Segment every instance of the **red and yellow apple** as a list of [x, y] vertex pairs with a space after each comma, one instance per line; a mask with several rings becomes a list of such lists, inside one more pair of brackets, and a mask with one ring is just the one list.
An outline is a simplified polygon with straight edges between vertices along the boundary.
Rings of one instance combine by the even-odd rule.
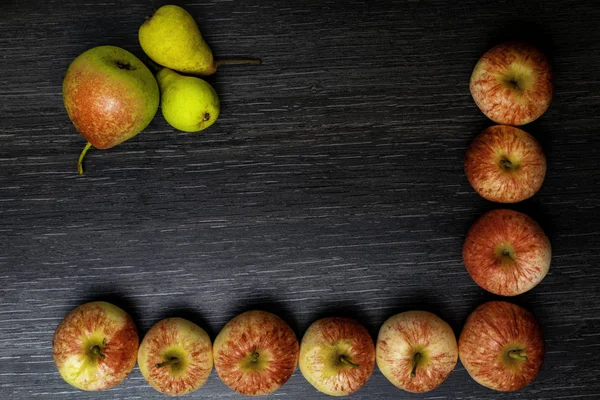
[[551, 65], [546, 56], [537, 48], [528, 44], [515, 42], [506, 42], [498, 45], [489, 50], [480, 58], [475, 67], [470, 80], [470, 91], [477, 105], [486, 116], [496, 123], [517, 126], [529, 123], [540, 117], [550, 105], [553, 93], [553, 79]]
[[544, 343], [542, 331], [537, 321], [531, 313], [522, 307], [507, 302], [497, 301], [491, 301], [480, 306], [468, 317], [459, 339], [459, 352], [460, 360], [471, 377], [480, 384], [491, 389], [502, 391], [515, 391], [529, 384], [537, 375], [541, 367], [544, 356]]
[[298, 362], [299, 346], [298, 341], [292, 329], [279, 317], [269, 312], [253, 310], [241, 314], [235, 317], [224, 326], [214, 341], [213, 354], [215, 368], [221, 380], [232, 389], [244, 395], [264, 395], [274, 392], [284, 384], [294, 372]]
[[156, 323], [145, 335], [140, 345], [138, 353], [138, 365], [143, 376], [153, 388], [162, 393], [174, 396], [190, 393], [202, 387], [208, 378], [212, 370], [213, 364], [212, 343], [207, 333], [197, 325], [187, 320], [180, 318], [167, 318]]
[[95, 391], [109, 389], [121, 383], [130, 373], [135, 365], [139, 341], [137, 332], [134, 322], [126, 312], [114, 305], [104, 302], [92, 302], [81, 305], [69, 313], [58, 326], [54, 334], [52, 348], [54, 361], [61, 376], [66, 382], [79, 389], [90, 391]]
[[451, 327], [439, 317], [432, 313], [424, 311], [408, 311], [393, 316], [386, 321], [380, 329], [376, 346], [377, 365], [385, 377], [393, 384], [399, 388], [411, 392], [420, 393], [435, 389], [444, 381], [455, 368], [458, 358], [458, 350], [456, 338]]
[[472, 141], [466, 152], [464, 162], [464, 170], [470, 183], [477, 193], [488, 200], [503, 203], [515, 203], [531, 197], [541, 188], [546, 172], [546, 158], [539, 142], [532, 136], [519, 128], [503, 125], [488, 127]]
[[157, 112], [159, 101], [159, 91], [157, 82], [150, 70], [135, 56], [122, 48], [111, 46], [100, 46], [88, 50], [77, 57], [68, 68], [63, 83], [63, 100], [68, 115], [77, 130], [88, 142], [81, 154], [78, 165], [79, 173], [83, 173], [81, 163], [86, 152], [92, 146], [98, 149], [107, 149], [117, 145], [133, 137], [146, 128]]
[[305, 379], [319, 391], [332, 396], [344, 396], [356, 392], [366, 383], [373, 373], [375, 362], [375, 350], [372, 338], [366, 328], [355, 320], [347, 318], [332, 317], [318, 320], [311, 325], [303, 336], [300, 347], [299, 367]]
[[551, 260], [551, 244], [541, 227], [531, 218], [523, 213], [506, 209], [497, 209], [484, 214], [470, 229], [465, 240], [462, 253], [465, 266], [472, 279], [482, 288], [492, 293], [504, 296], [514, 296], [525, 292], [531, 289], [541, 282], [548, 272]]

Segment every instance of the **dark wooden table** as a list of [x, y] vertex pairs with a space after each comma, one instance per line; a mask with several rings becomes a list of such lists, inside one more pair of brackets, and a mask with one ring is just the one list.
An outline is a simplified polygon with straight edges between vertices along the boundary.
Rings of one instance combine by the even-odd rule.
[[[483, 212], [500, 206], [481, 199], [471, 188], [463, 173], [462, 159], [468, 142], [491, 122], [482, 115], [469, 95], [468, 81], [475, 62], [484, 51], [501, 40], [519, 38], [535, 42], [553, 58], [557, 88], [552, 106], [541, 119], [524, 128], [541, 140], [549, 161], [546, 181], [535, 198], [513, 207], [537, 218], [554, 244], [550, 275], [534, 290], [511, 300], [530, 309], [545, 328], [547, 359], [535, 383], [514, 394], [499, 394], [475, 384], [460, 364], [441, 388], [417, 397], [397, 390], [377, 371], [355, 398], [491, 399], [496, 398], [598, 398], [600, 394], [600, 190], [600, 8], [587, 1], [504, 1], [494, 5], [479, 1], [328, 1], [206, 1], [187, 4], [217, 56], [260, 56], [262, 67], [228, 67], [210, 79], [222, 97], [222, 116], [212, 128], [195, 136], [173, 131], [159, 114], [143, 134], [111, 150], [89, 152], [85, 177], [76, 174], [75, 162], [84, 143], [62, 108], [61, 85], [65, 70], [76, 55], [98, 44], [118, 45], [142, 56], [136, 33], [141, 22], [163, 1], [3, 1], [0, 7], [0, 397], [4, 399], [150, 399], [163, 397], [146, 384], [137, 368], [121, 386], [104, 393], [83, 393], [62, 382], [51, 359], [53, 330], [69, 310], [82, 303], [100, 299], [115, 302], [133, 315], [141, 334], [162, 317], [177, 315], [196, 321], [214, 338], [226, 321], [246, 309], [259, 308], [275, 312], [288, 321], [300, 337], [313, 320], [328, 315], [349, 315], [364, 323], [374, 336], [387, 316], [410, 309], [431, 309], [449, 322], [458, 335], [469, 312], [484, 301], [496, 298], [473, 284], [461, 261], [461, 244], [468, 228]], [[274, 395], [299, 399], [321, 397], [298, 372]], [[236, 397], [214, 374], [194, 398]]]

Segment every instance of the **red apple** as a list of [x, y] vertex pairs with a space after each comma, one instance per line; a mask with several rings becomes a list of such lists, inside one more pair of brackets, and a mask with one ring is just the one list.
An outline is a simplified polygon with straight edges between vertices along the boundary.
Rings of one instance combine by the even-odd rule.
[[53, 358], [61, 377], [68, 383], [82, 390], [93, 391], [109, 389], [121, 383], [129, 374], [135, 366], [139, 340], [136, 328], [132, 319], [125, 311], [109, 303], [103, 302], [91, 302], [78, 307], [69, 313], [58, 326], [53, 336]]
[[158, 85], [152, 73], [138, 58], [126, 50], [112, 46], [99, 46], [86, 51], [77, 57], [68, 68], [63, 83], [63, 99], [66, 110], [76, 129], [88, 142], [81, 155], [78, 165], [79, 173], [83, 173], [81, 162], [88, 149], [92, 146], [98, 149], [107, 149], [117, 145], [133, 137], [146, 128], [156, 113], [159, 102], [159, 92]]
[[550, 104], [553, 92], [552, 75], [551, 67], [548, 59], [541, 51], [531, 45], [515, 42], [508, 42], [497, 45], [485, 53], [479, 60], [475, 67], [470, 80], [470, 91], [477, 105], [486, 116], [498, 124], [515, 125], [524, 125], [537, 119], [546, 111]]
[[385, 377], [393, 384], [399, 388], [407, 391], [420, 393], [433, 390], [443, 382], [455, 368], [458, 358], [458, 350], [456, 338], [451, 327], [444, 321], [432, 313], [424, 311], [408, 311], [396, 315], [388, 319], [382, 326], [379, 333], [376, 347], [377, 365]]
[[344, 396], [356, 392], [365, 384], [373, 373], [375, 362], [375, 350], [372, 338], [366, 328], [351, 318], [323, 318], [311, 324], [301, 340], [299, 367], [306, 380], [318, 390], [326, 394], [334, 396]]
[[481, 196], [488, 200], [503, 203], [512, 203], [521, 201], [531, 197], [539, 190], [544, 180], [546, 172], [546, 159], [543, 151], [538, 141], [528, 133], [515, 127], [498, 125], [487, 128], [475, 138], [466, 151], [464, 163], [464, 170], [471, 185]]
[[524, 308], [507, 302], [497, 301], [491, 301], [480, 306], [468, 317], [459, 339], [459, 352], [460, 360], [471, 377], [480, 384], [491, 389], [502, 391], [515, 391], [529, 384], [537, 375], [543, 362], [544, 352], [544, 342], [541, 328], [532, 314]]
[[212, 345], [209, 336], [202, 328], [187, 320], [180, 318], [168, 318], [158, 322], [147, 333], [142, 340], [138, 353], [138, 365], [143, 376], [153, 388], [162, 393], [169, 395], [182, 395], [193, 392], [203, 386], [212, 371], [213, 364]]
[[533, 219], [526, 215], [516, 211], [505, 209], [496, 209], [485, 214], [470, 228], [463, 246], [463, 260], [469, 274], [474, 281], [484, 289], [492, 293], [504, 296], [514, 296], [525, 292], [531, 289], [541, 282], [548, 272], [551, 260], [551, 247], [550, 242], [542, 229]]
[[298, 362], [299, 346], [298, 341], [292, 329], [280, 317], [268, 312], [255, 310], [240, 314], [227, 323], [216, 338], [214, 343], [213, 354], [216, 371], [223, 382], [232, 389], [244, 395], [264, 395], [274, 392], [286, 382], [293, 373]]

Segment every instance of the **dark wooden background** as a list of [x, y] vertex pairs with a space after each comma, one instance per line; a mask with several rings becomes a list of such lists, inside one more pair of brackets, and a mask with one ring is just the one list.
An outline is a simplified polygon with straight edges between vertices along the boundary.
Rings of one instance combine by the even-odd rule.
[[[70, 62], [85, 49], [104, 44], [119, 45], [142, 57], [136, 34], [140, 23], [163, 1], [1, 1], [0, 12], [0, 396], [4, 399], [153, 399], [162, 397], [145, 383], [137, 367], [123, 384], [105, 393], [81, 393], [61, 381], [50, 356], [53, 329], [73, 307], [91, 300], [109, 300], [131, 312], [142, 335], [161, 317], [184, 316], [204, 327], [213, 338], [229, 319], [246, 309], [259, 308], [279, 313], [300, 336], [313, 320], [327, 315], [349, 315], [364, 323], [375, 337], [385, 318], [408, 309], [428, 309], [447, 319], [458, 335], [467, 316], [479, 303], [495, 298], [472, 283], [461, 261], [461, 245], [468, 227], [485, 211], [501, 206], [484, 201], [470, 187], [461, 168], [464, 152], [471, 139], [491, 123], [480, 113], [469, 94], [468, 82], [474, 64], [484, 51], [501, 40], [518, 38], [535, 42], [552, 57], [557, 78], [554, 102], [543, 118], [525, 128], [541, 141], [549, 159], [547, 180], [535, 198], [513, 207], [537, 218], [551, 239], [554, 253], [549, 275], [536, 289], [511, 300], [532, 310], [545, 329], [547, 360], [534, 383], [517, 393], [504, 396], [475, 384], [460, 364], [446, 382], [434, 392], [414, 397], [395, 388], [377, 371], [355, 398], [491, 399], [496, 398], [598, 398], [600, 394], [600, 252], [598, 248], [600, 233], [600, 9], [590, 1], [503, 1], [495, 4], [478, 1], [208, 1], [186, 3], [216, 55], [262, 57], [263, 67], [230, 67], [209, 78], [222, 97], [222, 115], [208, 131], [193, 135], [173, 131], [159, 113], [144, 133], [114, 149], [88, 153], [85, 177], [76, 174], [76, 159], [84, 143], [65, 114], [61, 94], [62, 78]], [[298, 371], [273, 397], [320, 398]], [[214, 374], [194, 398], [236, 397]]]

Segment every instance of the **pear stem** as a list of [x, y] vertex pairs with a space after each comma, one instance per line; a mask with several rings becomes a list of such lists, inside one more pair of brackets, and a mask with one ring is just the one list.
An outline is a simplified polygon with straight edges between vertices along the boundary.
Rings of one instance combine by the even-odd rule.
[[258, 352], [254, 352], [253, 354], [252, 352], [251, 358], [250, 356], [251, 362], [257, 362], [259, 358], [260, 354]]
[[508, 356], [513, 359], [521, 360], [526, 361], [528, 360], [528, 358], [525, 353], [524, 350], [512, 350], [508, 352]]
[[420, 361], [422, 356], [420, 352], [418, 352], [414, 354], [413, 363], [413, 367], [411, 373], [411, 378], [417, 377], [416, 376], [417, 367]]
[[83, 167], [82, 162], [83, 164], [83, 160], [87, 152], [92, 146], [93, 145], [89, 142], [88, 141], [86, 145], [80, 154], [78, 161], [77, 167], [79, 175], [83, 175], [84, 174]]
[[338, 357], [339, 361], [353, 368], [359, 368], [359, 364], [354, 363], [347, 358], [346, 356], [342, 355]]
[[165, 361], [161, 363], [157, 363], [155, 366], [157, 367], [155, 368], [161, 368], [170, 365], [175, 365], [179, 363], [179, 359], [176, 357], [171, 357], [170, 359]]
[[248, 64], [261, 65], [262, 63], [263, 62], [259, 59], [224, 59], [222, 60], [216, 60], [215, 63], [215, 69], [217, 69], [223, 65], [236, 64]]
[[105, 359], [105, 355], [101, 353], [101, 350], [99, 346], [96, 345], [91, 348], [92, 354], [101, 359]]

